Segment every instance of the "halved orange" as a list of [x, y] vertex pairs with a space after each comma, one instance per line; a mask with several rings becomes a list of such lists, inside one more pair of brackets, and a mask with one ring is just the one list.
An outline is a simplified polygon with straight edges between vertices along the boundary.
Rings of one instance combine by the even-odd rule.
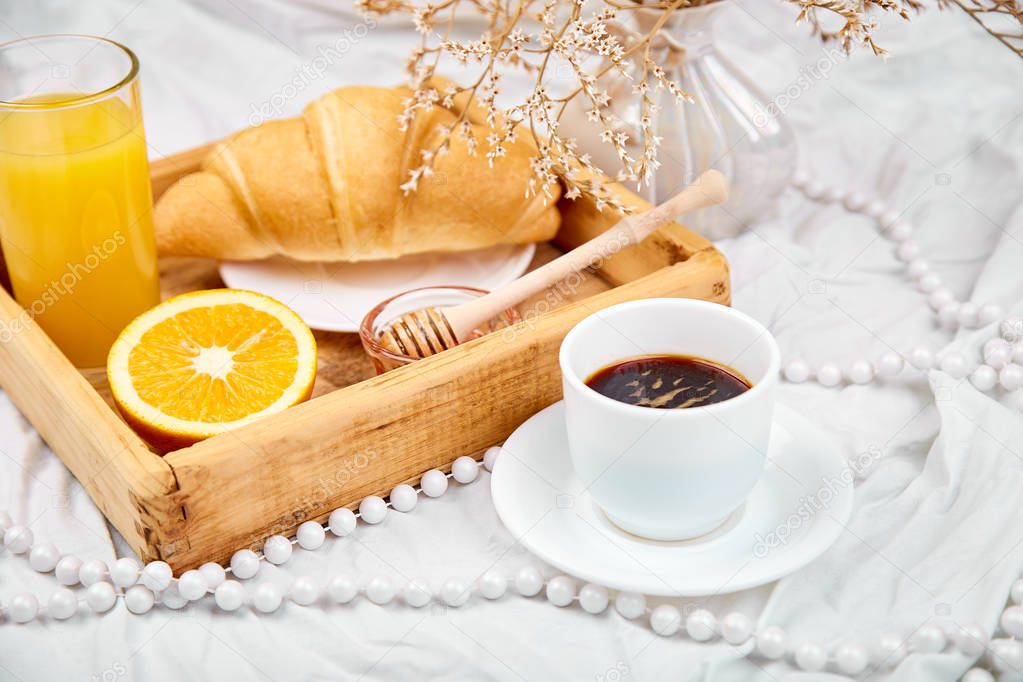
[[114, 401], [124, 418], [142, 437], [161, 452], [177, 449], [283, 410], [307, 399], [311, 394], [317, 367], [317, 347], [310, 329], [292, 310], [274, 299], [253, 292], [229, 289], [217, 289], [183, 294], [169, 299], [138, 317], [123, 330], [108, 353], [107, 374]]

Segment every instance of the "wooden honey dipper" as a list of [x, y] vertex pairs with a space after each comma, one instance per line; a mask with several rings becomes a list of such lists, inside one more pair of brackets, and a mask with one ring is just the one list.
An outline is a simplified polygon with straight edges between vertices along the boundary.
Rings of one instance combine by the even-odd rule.
[[719, 171], [709, 170], [700, 175], [691, 185], [661, 204], [643, 213], [625, 217], [606, 231], [574, 249], [496, 290], [471, 301], [439, 310], [433, 306], [404, 314], [380, 333], [378, 340], [381, 346], [393, 353], [421, 359], [450, 348], [472, 337], [474, 330], [506, 310], [571, 274], [582, 270], [606, 256], [643, 240], [663, 224], [687, 212], [724, 202], [728, 196], [728, 181]]

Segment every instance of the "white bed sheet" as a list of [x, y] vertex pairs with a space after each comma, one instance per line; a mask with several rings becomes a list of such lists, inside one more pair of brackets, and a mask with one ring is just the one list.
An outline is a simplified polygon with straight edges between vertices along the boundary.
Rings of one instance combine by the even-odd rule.
[[[925, 623], [979, 623], [990, 632], [1023, 563], [1023, 418], [1013, 406], [942, 374], [910, 371], [894, 382], [839, 389], [784, 384], [778, 398], [826, 427], [849, 457], [876, 452], [876, 461], [856, 490], [856, 511], [848, 531], [826, 555], [799, 573], [757, 590], [685, 603], [685, 607], [745, 611], [761, 625], [780, 624], [798, 641], [835, 642], [876, 638], [883, 630], [906, 635]], [[788, 664], [749, 661], [727, 646], [663, 639], [612, 612], [597, 616], [510, 596], [494, 604], [475, 600], [463, 609], [380, 607], [364, 602], [326, 609], [286, 606], [274, 616], [219, 613], [208, 604], [132, 617], [122, 607], [100, 617], [83, 612], [67, 623], [0, 624], [0, 680], [72, 679], [449, 679], [824, 680], [829, 674], [799, 674]], [[799, 133], [802, 167], [824, 181], [878, 195], [915, 224], [923, 252], [959, 296], [979, 303], [994, 301], [1023, 314], [1023, 217], [1018, 213], [1023, 159], [1023, 63], [959, 13], [930, 11], [906, 24], [888, 21], [879, 37], [894, 57], [887, 63], [861, 51], [793, 102], [788, 112]], [[358, 18], [344, 2], [96, 0], [92, 2], [0, 0], [0, 38], [67, 31], [107, 34], [134, 47], [141, 59], [147, 134], [155, 157], [220, 137], [248, 123], [262, 102], [271, 102], [322, 47], [355, 35], [343, 57], [272, 113], [294, 115], [309, 98], [339, 84], [400, 82], [403, 56], [416, 37], [388, 21], [358, 40]], [[731, 259], [735, 305], [771, 326], [786, 356], [842, 363], [923, 342], [966, 350], [974, 359], [991, 331], [942, 331], [871, 222], [833, 207], [820, 207], [790, 193], [782, 198], [777, 214], [721, 247]], [[493, 510], [486, 482], [453, 489], [447, 496], [312, 553], [300, 551], [285, 568], [263, 567], [262, 575], [286, 587], [296, 575], [424, 577], [436, 587], [445, 576], [474, 577], [492, 565], [508, 571], [535, 562], [503, 529]], [[0, 397], [0, 507], [66, 552], [111, 561], [128, 550], [79, 485], [5, 397]], [[793, 24], [793, 11], [782, 3], [745, 1], [720, 22], [729, 52], [770, 94], [779, 93], [822, 54], [818, 41]], [[951, 681], [971, 664], [955, 653], [910, 657], [891, 675], [879, 671], [870, 679]], [[0, 552], [0, 601], [27, 589], [46, 599], [56, 582], [30, 570], [25, 559]]]

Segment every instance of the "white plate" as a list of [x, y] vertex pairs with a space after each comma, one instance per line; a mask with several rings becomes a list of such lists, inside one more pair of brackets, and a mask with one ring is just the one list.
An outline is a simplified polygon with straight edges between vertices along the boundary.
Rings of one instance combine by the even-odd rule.
[[824, 552], [843, 531], [853, 508], [852, 475], [836, 446], [817, 427], [789, 409], [777, 406], [765, 472], [744, 505], [720, 528], [704, 537], [682, 542], [648, 541], [620, 530], [608, 520], [576, 478], [567, 449], [563, 403], [559, 402], [534, 415], [516, 430], [503, 445], [491, 477], [493, 502], [503, 523], [520, 542], [540, 558], [573, 576], [616, 589], [661, 596], [701, 596], [733, 592], [768, 583], [796, 571]]
[[407, 256], [395, 260], [352, 263], [304, 263], [281, 257], [249, 262], [222, 262], [219, 269], [221, 277], [228, 287], [255, 291], [272, 297], [288, 305], [312, 328], [327, 331], [356, 332], [364, 316], [379, 303], [390, 297], [411, 289], [428, 286], [455, 285], [493, 290], [515, 279], [525, 272], [535, 253], [535, 244], [503, 245], [475, 251]]

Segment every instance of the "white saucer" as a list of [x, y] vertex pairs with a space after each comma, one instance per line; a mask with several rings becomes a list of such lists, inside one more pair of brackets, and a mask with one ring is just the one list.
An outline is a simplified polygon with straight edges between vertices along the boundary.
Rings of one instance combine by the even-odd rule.
[[411, 289], [428, 286], [455, 285], [493, 290], [517, 278], [526, 271], [535, 253], [535, 244], [503, 245], [476, 251], [406, 256], [395, 260], [351, 263], [306, 263], [281, 257], [249, 262], [222, 262], [219, 268], [220, 276], [228, 287], [255, 291], [272, 297], [288, 305], [312, 328], [327, 331], [356, 332], [364, 316], [379, 303], [390, 297]]
[[491, 479], [493, 502], [503, 523], [521, 543], [540, 558], [571, 575], [615, 589], [662, 596], [701, 596], [733, 592], [768, 583], [799, 569], [824, 552], [842, 532], [853, 510], [852, 474], [840, 452], [818, 428], [788, 408], [777, 406], [765, 473], [741, 508], [720, 528], [701, 538], [677, 542], [651, 541], [631, 535], [611, 523], [576, 478], [567, 449], [562, 401], [536, 414], [519, 427], [502, 446]]

